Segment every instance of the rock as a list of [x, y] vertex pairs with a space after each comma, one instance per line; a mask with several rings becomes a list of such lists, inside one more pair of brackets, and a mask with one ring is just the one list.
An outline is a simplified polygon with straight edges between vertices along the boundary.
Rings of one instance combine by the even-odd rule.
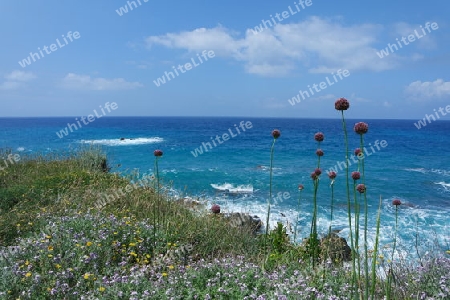
[[237, 227], [249, 229], [254, 233], [256, 233], [262, 226], [262, 222], [259, 217], [255, 215], [251, 216], [249, 214], [243, 213], [231, 213], [226, 216], [227, 219], [228, 217], [229, 224], [234, 227]]
[[322, 259], [330, 258], [334, 262], [352, 261], [352, 256], [351, 249], [347, 243], [347, 241], [343, 238], [332, 232], [331, 235], [327, 235], [320, 240], [320, 248]]
[[121, 141], [125, 140], [125, 138], [121, 137], [123, 138], [120, 138]]

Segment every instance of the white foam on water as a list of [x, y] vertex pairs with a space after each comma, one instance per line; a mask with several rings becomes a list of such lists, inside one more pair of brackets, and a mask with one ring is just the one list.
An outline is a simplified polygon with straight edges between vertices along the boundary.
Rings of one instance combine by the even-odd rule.
[[18, 146], [17, 151], [22, 152], [25, 150], [25, 147], [19, 147]]
[[233, 184], [227, 183], [223, 183], [225, 184], [211, 184], [212, 187], [217, 191], [226, 193], [231, 194], [250, 194], [254, 192], [253, 187], [251, 184], [247, 185], [240, 185], [234, 186]]
[[446, 191], [450, 191], [450, 183], [448, 183], [441, 181], [443, 182], [435, 182], [435, 184], [441, 185]]
[[138, 145], [149, 144], [160, 143], [164, 141], [164, 139], [159, 137], [152, 137], [150, 138], [131, 138], [133, 139], [128, 138], [121, 140], [120, 138], [114, 139], [110, 139], [88, 140], [81, 140], [80, 143], [89, 144], [97, 144], [109, 146], [129, 146]]

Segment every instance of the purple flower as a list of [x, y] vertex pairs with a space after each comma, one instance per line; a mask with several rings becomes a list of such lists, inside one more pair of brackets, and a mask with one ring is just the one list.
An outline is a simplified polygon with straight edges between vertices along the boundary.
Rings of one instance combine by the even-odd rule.
[[355, 171], [351, 173], [351, 178], [352, 176], [353, 180], [359, 180], [360, 178], [360, 172], [356, 171]]
[[280, 137], [281, 133], [278, 129], [276, 129], [272, 131], [272, 136], [275, 138], [273, 139], [278, 139]]
[[324, 153], [322, 149], [317, 149], [316, 151], [316, 155], [320, 157], [324, 155]]
[[319, 132], [314, 135], [314, 139], [319, 142], [322, 142], [324, 139], [324, 134], [321, 132]]
[[356, 148], [354, 151], [355, 156], [357, 156], [361, 154], [362, 152], [363, 151], [359, 148]]
[[366, 189], [366, 186], [363, 184], [358, 184], [356, 188], [359, 193], [365, 193]]
[[314, 180], [316, 180], [318, 178], [318, 174], [317, 176], [316, 172], [312, 172], [311, 174], [311, 178]]
[[397, 206], [401, 205], [401, 201], [399, 199], [395, 199], [392, 201], [392, 205]]
[[321, 175], [322, 172], [320, 168], [316, 168], [314, 172], [317, 176]]
[[329, 178], [332, 180], [334, 180], [335, 179], [337, 175], [336, 172], [332, 171], [331, 170], [328, 174]]
[[163, 155], [163, 151], [158, 149], [154, 151], [154, 156], [159, 157], [161, 157]]
[[221, 213], [220, 212], [220, 206], [216, 204], [214, 204], [213, 206], [212, 204], [211, 211], [215, 214]]
[[356, 133], [361, 135], [367, 133], [368, 131], [368, 124], [363, 122], [359, 122], [355, 124], [354, 129], [354, 130]]
[[350, 105], [349, 104], [348, 100], [344, 98], [339, 98], [335, 103], [335, 109], [338, 110], [343, 111], [348, 109]]

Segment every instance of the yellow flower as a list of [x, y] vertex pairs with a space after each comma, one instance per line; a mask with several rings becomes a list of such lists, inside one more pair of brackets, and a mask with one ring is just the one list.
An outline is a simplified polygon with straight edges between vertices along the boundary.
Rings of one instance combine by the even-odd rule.
[[18, 227], [22, 226], [18, 223], [18, 224], [15, 225]]
[[188, 266], [187, 264], [186, 268], [190, 268], [189, 264]]
[[29, 277], [33, 274], [31, 272], [27, 272], [25, 275], [25, 277]]
[[172, 244], [171, 243], [167, 243], [168, 246], [170, 247]]
[[53, 249], [53, 246], [49, 245], [48, 247], [48, 251], [53, 251], [54, 247]]
[[90, 274], [89, 273], [85, 273], [83, 277], [85, 280], [88, 280], [90, 276]]
[[50, 235], [46, 235], [45, 238], [47, 239], [51, 239], [51, 236]]
[[55, 266], [57, 269], [61, 268], [61, 265], [60, 264], [56, 264]]
[[164, 277], [168, 275], [167, 273], [163, 272], [162, 275]]
[[102, 292], [106, 291], [105, 290], [105, 287], [99, 287], [99, 291]]
[[173, 246], [176, 247], [177, 246], [174, 242]]
[[146, 258], [150, 258], [151, 256], [152, 255], [146, 254]]
[[112, 233], [115, 235], [116, 235], [119, 233], [117, 232]]
[[88, 247], [92, 245], [93, 243], [89, 241], [86, 243], [86, 247], [87, 245]]
[[28, 222], [28, 225], [32, 226], [34, 224], [32, 222]]
[[29, 261], [27, 260], [26, 259], [25, 265], [28, 266], [29, 265]]
[[446, 253], [449, 254], [450, 254], [450, 250], [447, 250]]
[[175, 266], [171, 265], [167, 267], [171, 270], [175, 268], [173, 267]]
[[130, 255], [136, 257], [137, 257], [137, 254], [135, 252], [131, 252]]
[[136, 244], [134, 243], [129, 243], [129, 246], [132, 247], [136, 246]]
[[51, 258], [54, 256], [50, 254], [49, 253], [48, 257]]

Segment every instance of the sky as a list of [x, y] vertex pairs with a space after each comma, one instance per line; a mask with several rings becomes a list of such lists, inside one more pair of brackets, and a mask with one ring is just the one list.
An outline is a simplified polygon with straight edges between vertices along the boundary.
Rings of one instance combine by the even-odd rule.
[[445, 109], [450, 103], [450, 23], [450, 0], [420, 1], [403, 0], [358, 1], [280, 0], [176, 1], [134, 0], [86, 1], [86, 0], [0, 1], [0, 35], [2, 43], [0, 59], [0, 117], [85, 116], [112, 102], [117, 102], [117, 109], [106, 112], [111, 116], [225, 116], [319, 118], [337, 118], [341, 116], [334, 108], [334, 101], [342, 96], [350, 101], [349, 118], [421, 119], [427, 114], [437, 113], [443, 119], [450, 119]]

